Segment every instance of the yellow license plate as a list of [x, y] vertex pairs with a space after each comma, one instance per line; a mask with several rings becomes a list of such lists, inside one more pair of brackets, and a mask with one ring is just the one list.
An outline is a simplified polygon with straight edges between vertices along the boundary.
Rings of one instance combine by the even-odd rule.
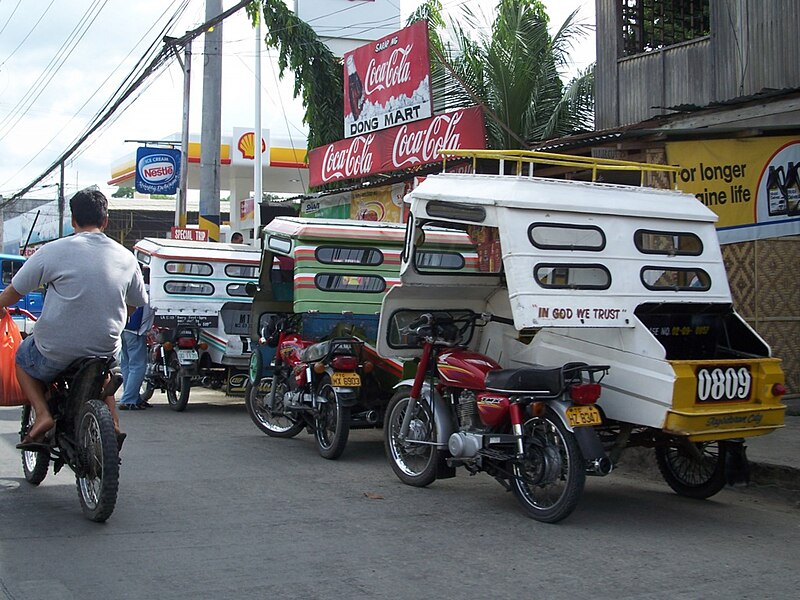
[[594, 406], [572, 406], [567, 409], [566, 414], [570, 427], [576, 427], [598, 425], [602, 422], [599, 410]]
[[336, 387], [360, 387], [361, 383], [359, 374], [355, 373], [334, 372], [332, 375], [332, 384]]

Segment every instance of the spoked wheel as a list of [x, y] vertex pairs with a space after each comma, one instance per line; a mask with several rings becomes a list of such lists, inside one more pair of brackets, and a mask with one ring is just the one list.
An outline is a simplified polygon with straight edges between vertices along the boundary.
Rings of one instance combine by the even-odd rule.
[[348, 440], [350, 428], [350, 408], [342, 406], [336, 395], [329, 378], [325, 377], [320, 384], [318, 395], [327, 399], [326, 403], [320, 403], [315, 424], [315, 437], [319, 453], [324, 459], [335, 459], [342, 455]]
[[265, 404], [267, 393], [261, 391], [250, 383], [247, 384], [245, 403], [248, 413], [256, 426], [270, 437], [289, 438], [296, 436], [304, 427], [303, 422], [294, 419], [286, 415], [284, 409], [284, 396], [287, 391], [286, 383], [282, 381], [276, 382], [274, 377], [271, 385], [277, 385], [273, 411], [269, 409]]
[[[26, 451], [22, 451], [22, 463], [25, 480], [34, 485], [41, 483], [46, 478], [50, 460], [49, 454], [44, 452]], [[23, 406], [21, 422], [22, 423], [20, 441], [24, 438], [28, 431], [35, 421], [35, 412], [30, 405]]]
[[82, 508], [85, 516], [91, 520], [103, 523], [112, 513], [116, 503], [119, 479], [119, 458], [117, 441], [111, 414], [107, 406], [99, 400], [90, 400], [83, 405], [79, 414], [76, 436], [81, 465], [76, 472], [76, 483]]
[[185, 376], [179, 376], [180, 364], [177, 356], [173, 355], [169, 362], [169, 366], [172, 372], [166, 386], [166, 393], [169, 406], [174, 410], [179, 412], [184, 411], [188, 403], [191, 384], [191, 377]]
[[387, 407], [384, 425], [384, 439], [386, 453], [393, 471], [406, 484], [418, 487], [425, 487], [436, 479], [437, 456], [435, 444], [436, 440], [432, 409], [425, 399], [414, 403], [408, 433], [403, 440], [400, 435], [401, 427], [410, 403], [410, 388], [404, 388], [394, 394]]
[[512, 481], [512, 488], [516, 497], [531, 518], [542, 522], [555, 523], [567, 517], [576, 507], [585, 484], [585, 470], [582, 457], [574, 436], [564, 425], [556, 415], [548, 411], [544, 416], [530, 419], [523, 426], [524, 459], [519, 463], [514, 465], [513, 470], [515, 477]]
[[727, 451], [727, 446], [725, 442], [716, 442], [690, 443], [676, 447], [656, 447], [656, 458], [659, 469], [665, 481], [678, 495], [698, 499], [706, 499], [718, 493], [725, 485], [725, 466]]

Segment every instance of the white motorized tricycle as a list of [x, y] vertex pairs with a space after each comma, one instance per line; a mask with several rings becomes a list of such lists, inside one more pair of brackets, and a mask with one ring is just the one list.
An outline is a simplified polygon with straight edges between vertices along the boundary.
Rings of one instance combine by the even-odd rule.
[[515, 494], [530, 517], [547, 522], [561, 521], [576, 507], [587, 475], [608, 475], [627, 447], [654, 447], [659, 470], [675, 493], [705, 499], [743, 475], [745, 438], [768, 433], [784, 425], [783, 372], [764, 341], [734, 310], [714, 224], [717, 216], [690, 195], [671, 190], [530, 177], [534, 162], [602, 170], [670, 171], [672, 167], [521, 152], [466, 151], [459, 154], [499, 163], [498, 175], [446, 173], [428, 177], [405, 199], [412, 205], [401, 266], [401, 282], [384, 297], [378, 333], [379, 354], [418, 362], [415, 378], [401, 382], [386, 411], [384, 431], [387, 456], [396, 475], [409, 485], [426, 486], [436, 479], [453, 476], [457, 467], [489, 473]]

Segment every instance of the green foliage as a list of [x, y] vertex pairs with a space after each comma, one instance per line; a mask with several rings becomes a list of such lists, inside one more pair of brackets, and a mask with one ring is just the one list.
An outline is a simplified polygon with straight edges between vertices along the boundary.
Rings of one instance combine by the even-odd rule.
[[[318, 38], [312, 28], [293, 13], [282, 0], [254, 0], [246, 9], [254, 22], [261, 16], [267, 32], [265, 38], [266, 45], [278, 49], [278, 61], [281, 79], [287, 70], [291, 70], [295, 76], [294, 98], [300, 97], [305, 109], [304, 122], [309, 126], [308, 147], [315, 148], [343, 138], [344, 89], [342, 64]], [[259, 1], [262, 9], [259, 16], [258, 7]]]
[[110, 197], [117, 198], [134, 198], [134, 188], [121, 186], [117, 188], [117, 190]]
[[460, 20], [450, 23], [443, 59], [451, 68], [442, 85], [436, 88], [436, 92], [445, 96], [434, 99], [434, 106], [444, 104], [449, 108], [479, 103], [486, 108], [488, 143], [491, 148], [520, 148], [532, 143], [590, 129], [593, 123], [593, 91], [594, 69], [590, 68], [565, 85], [560, 77], [568, 63], [570, 51], [574, 42], [585, 35], [588, 27], [575, 22], [577, 10], [569, 16], [553, 36], [548, 33], [549, 18], [540, 0], [499, 0], [490, 15], [477, 14], [464, 4]]

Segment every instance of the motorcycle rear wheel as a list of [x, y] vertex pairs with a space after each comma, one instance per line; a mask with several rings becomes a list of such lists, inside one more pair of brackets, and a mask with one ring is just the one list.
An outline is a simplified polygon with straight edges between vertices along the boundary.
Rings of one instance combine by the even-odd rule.
[[[406, 441], [399, 440], [399, 434], [410, 399], [410, 388], [404, 388], [395, 393], [387, 406], [384, 427], [385, 450], [392, 469], [398, 478], [406, 484], [417, 487], [425, 487], [436, 479], [437, 462], [436, 437], [432, 411], [428, 402], [424, 400], [416, 402]], [[416, 444], [415, 441], [428, 442], [424, 444]]]
[[111, 414], [105, 403], [98, 400], [90, 400], [82, 406], [78, 417], [76, 434], [77, 450], [80, 454], [81, 472], [76, 474], [76, 484], [83, 513], [89, 519], [96, 522], [103, 522], [109, 518], [115, 508], [119, 483], [119, 457], [117, 439]]
[[[304, 423], [287, 416], [283, 411], [283, 394], [278, 390], [279, 395], [276, 397], [275, 408], [272, 412], [264, 405], [265, 395], [248, 381], [245, 398], [245, 404], [250, 418], [260, 430], [271, 437], [284, 438], [293, 438], [304, 429]], [[274, 377], [272, 385], [282, 385], [275, 383]], [[285, 383], [283, 386], [285, 394]]]
[[572, 513], [577, 505], [583, 490], [586, 476], [583, 458], [574, 436], [554, 413], [548, 410], [542, 417], [532, 418], [523, 424], [524, 459], [513, 466], [512, 490], [529, 517], [541, 522], [554, 523], [562, 520]]
[[315, 421], [315, 438], [319, 454], [324, 458], [332, 460], [340, 457], [346, 446], [349, 437], [350, 427], [350, 408], [342, 406], [336, 395], [329, 378], [325, 377], [321, 382], [317, 394], [329, 400], [325, 403], [321, 403], [318, 408], [318, 415]]
[[172, 374], [167, 382], [166, 389], [167, 398], [170, 408], [178, 412], [183, 412], [186, 408], [188, 403], [191, 384], [191, 377], [178, 375], [180, 369], [180, 365], [177, 356], [173, 356], [170, 360], [169, 364]]
[[707, 499], [722, 490], [726, 483], [725, 472], [725, 467], [727, 452], [727, 445], [723, 442], [714, 441], [693, 444], [701, 456], [700, 460], [685, 448], [677, 447], [656, 447], [656, 459], [658, 467], [664, 479], [671, 489], [681, 496], [698, 499]]
[[[38, 485], [44, 480], [47, 474], [50, 460], [49, 454], [44, 452], [22, 451], [22, 460], [23, 472], [26, 480], [33, 485]], [[24, 438], [27, 432], [33, 424], [35, 419], [35, 412], [30, 405], [23, 406], [21, 421], [21, 432], [20, 441]]]

